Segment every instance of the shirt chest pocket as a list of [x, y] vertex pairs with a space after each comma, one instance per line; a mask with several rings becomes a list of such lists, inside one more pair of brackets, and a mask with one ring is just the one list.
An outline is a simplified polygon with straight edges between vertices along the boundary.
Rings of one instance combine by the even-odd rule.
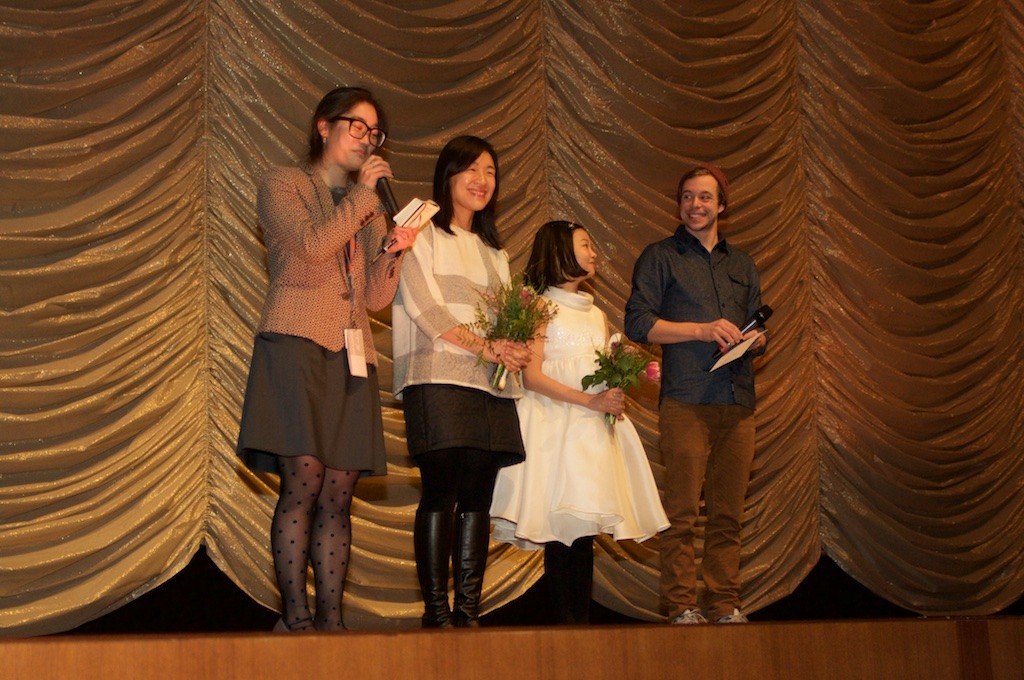
[[742, 274], [729, 273], [728, 277], [729, 281], [729, 285], [732, 301], [739, 309], [744, 314], [749, 303], [748, 302], [750, 287], [750, 281], [749, 277]]

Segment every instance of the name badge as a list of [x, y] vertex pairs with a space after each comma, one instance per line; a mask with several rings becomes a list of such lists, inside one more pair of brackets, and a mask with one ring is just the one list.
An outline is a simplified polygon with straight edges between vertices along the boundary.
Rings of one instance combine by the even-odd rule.
[[344, 336], [348, 362], [350, 373], [355, 377], [368, 377], [368, 372], [364, 349], [362, 332], [358, 329], [345, 329]]

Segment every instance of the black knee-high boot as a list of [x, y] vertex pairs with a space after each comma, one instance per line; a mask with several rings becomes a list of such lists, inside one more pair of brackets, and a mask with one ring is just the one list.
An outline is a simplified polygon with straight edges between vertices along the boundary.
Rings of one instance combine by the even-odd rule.
[[452, 547], [453, 512], [423, 512], [418, 510], [415, 517], [414, 530], [414, 550], [418, 577], [424, 603], [424, 612], [421, 625], [425, 628], [451, 628], [453, 624], [448, 594], [449, 559]]
[[458, 514], [455, 530], [455, 541], [453, 546], [454, 598], [453, 619], [456, 627], [479, 627], [480, 602], [489, 546], [490, 521], [489, 512], [466, 512]]

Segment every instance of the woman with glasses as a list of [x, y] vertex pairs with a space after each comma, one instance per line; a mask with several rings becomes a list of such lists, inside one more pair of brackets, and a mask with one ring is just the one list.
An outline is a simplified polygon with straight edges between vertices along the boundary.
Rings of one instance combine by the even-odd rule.
[[[376, 153], [387, 137], [382, 109], [371, 93], [363, 88], [339, 87], [325, 94], [313, 114], [306, 158], [299, 166], [273, 168], [263, 177], [257, 192], [257, 213], [267, 251], [269, 288], [257, 330], [243, 408], [238, 445], [239, 454], [250, 469], [280, 474], [280, 494], [272, 519], [270, 540], [276, 577], [282, 601], [282, 616], [275, 631], [343, 630], [341, 602], [350, 551], [352, 527], [349, 512], [356, 481], [363, 475], [383, 475], [386, 469], [375, 355], [367, 309], [381, 310], [390, 303], [396, 291], [401, 260], [417, 234], [414, 229], [390, 229], [375, 187], [378, 179], [393, 177], [389, 164]], [[315, 615], [310, 611], [306, 587], [308, 563], [312, 562], [315, 590]]]
[[[477, 627], [489, 540], [491, 499], [498, 468], [520, 462], [525, 455], [514, 401], [522, 391], [513, 379], [503, 391], [490, 385], [496, 363], [515, 373], [528, 363], [531, 354], [526, 344], [507, 341], [488, 342], [463, 326], [474, 321], [480, 294], [510, 280], [508, 255], [502, 248], [495, 224], [499, 174], [497, 154], [488, 142], [473, 136], [453, 138], [442, 150], [435, 166], [432, 195], [440, 209], [432, 224], [422, 232], [404, 262], [399, 292], [392, 307], [395, 391], [403, 398], [409, 452], [421, 472], [422, 496], [414, 519], [414, 544], [417, 572], [424, 602], [423, 627]], [[448, 592], [449, 556], [454, 572], [454, 611], [450, 608]]]

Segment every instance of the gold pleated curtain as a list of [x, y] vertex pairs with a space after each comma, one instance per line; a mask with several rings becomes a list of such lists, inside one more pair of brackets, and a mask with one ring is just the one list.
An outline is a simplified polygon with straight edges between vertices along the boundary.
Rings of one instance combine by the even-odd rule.
[[[277, 480], [241, 469], [233, 452], [253, 331], [266, 289], [265, 254], [254, 218], [255, 183], [267, 166], [292, 163], [303, 149], [310, 112], [323, 92], [341, 83], [369, 86], [383, 101], [392, 123], [387, 148], [400, 201], [427, 196], [435, 157], [448, 138], [465, 132], [488, 138], [498, 148], [502, 173], [499, 224], [516, 269], [523, 265], [536, 227], [548, 219], [569, 218], [590, 227], [603, 257], [593, 292], [618, 329], [634, 262], [642, 247], [673, 232], [675, 182], [696, 160], [717, 162], [732, 178], [731, 205], [723, 232], [753, 255], [761, 271], [765, 301], [774, 307], [769, 353], [758, 364], [758, 433], [742, 552], [745, 606], [752, 612], [792, 592], [824, 551], [859, 582], [893, 603], [927, 615], [992, 613], [1024, 593], [1024, 393], [1022, 386], [1022, 213], [1024, 209], [1024, 3], [1020, 0], [849, 2], [845, 0], [730, 0], [306, 1], [179, 0], [47, 2], [14, 0], [0, 6], [0, 630], [17, 636], [66, 630], [116, 608], [174, 576], [203, 545], [230, 579], [268, 608], [277, 606], [267, 539]], [[421, 613], [410, 539], [419, 478], [406, 453], [401, 407], [391, 396], [390, 318], [375, 318], [390, 475], [359, 483], [345, 610], [350, 627], [412, 627]], [[643, 544], [600, 540], [594, 594], [602, 605], [642, 619], [657, 619], [657, 538]], [[486, 610], [522, 594], [542, 573], [541, 556], [493, 543], [485, 588]], [[637, 393], [629, 406], [660, 480], [655, 389]]]

